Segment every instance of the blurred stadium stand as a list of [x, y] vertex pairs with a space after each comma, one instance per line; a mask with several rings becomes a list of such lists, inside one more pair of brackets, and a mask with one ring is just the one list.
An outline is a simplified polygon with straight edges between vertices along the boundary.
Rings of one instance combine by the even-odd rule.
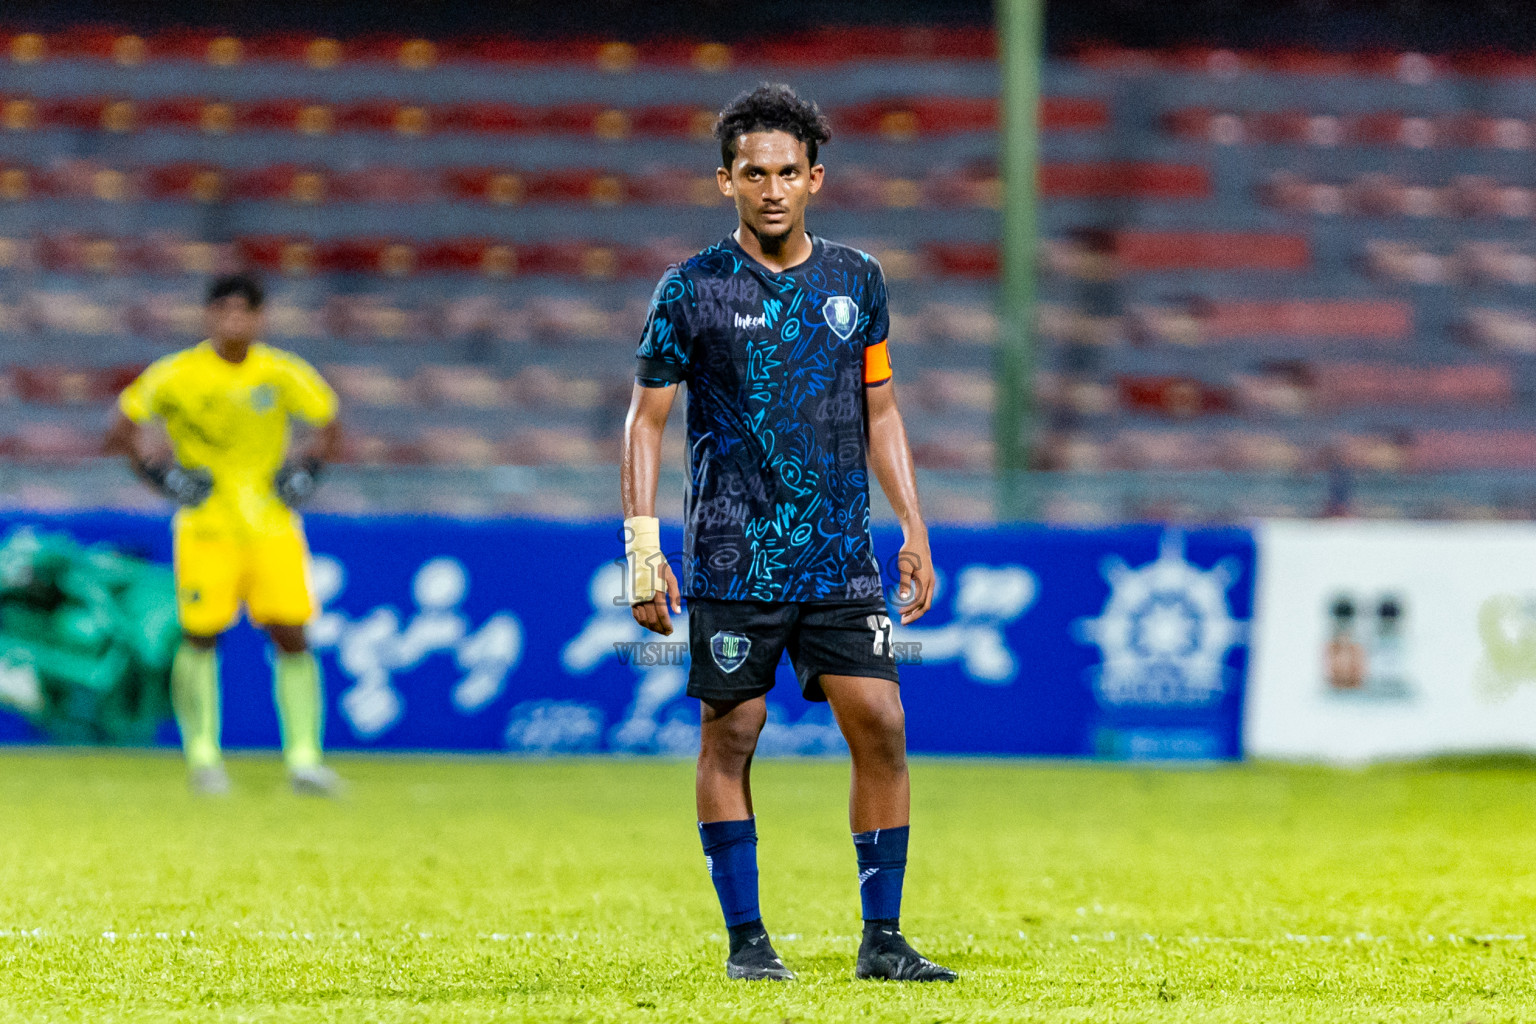
[[[831, 110], [836, 135], [812, 229], [875, 252], [892, 280], [893, 350], [930, 517], [957, 522], [993, 519], [992, 367], [999, 232], [994, 41], [986, 29], [874, 26], [725, 44], [225, 34], [211, 30], [0, 32], [0, 496], [22, 506], [154, 505], [118, 466], [94, 458], [110, 398], [148, 360], [199, 338], [201, 284], [213, 270], [255, 267], [270, 283], [269, 337], [319, 364], [347, 402], [347, 460], [321, 493], [331, 509], [584, 517], [617, 512], [616, 458], [636, 339], [651, 287], [665, 265], [725, 235], [733, 215], [713, 186], [712, 110], [762, 78], [787, 78]], [[1215, 522], [1264, 515], [1528, 516], [1536, 512], [1536, 311], [1534, 59], [1382, 52], [1131, 50], [1106, 44], [1051, 58], [1043, 116], [1038, 513], [1060, 522], [1162, 517]], [[680, 512], [683, 450], [680, 422], [670, 431], [664, 492]]]

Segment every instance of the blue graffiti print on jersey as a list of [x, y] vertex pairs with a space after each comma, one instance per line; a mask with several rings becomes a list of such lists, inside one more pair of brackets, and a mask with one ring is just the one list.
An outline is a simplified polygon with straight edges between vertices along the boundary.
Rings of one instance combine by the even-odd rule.
[[882, 587], [870, 537], [864, 389], [864, 349], [887, 339], [886, 287], [878, 262], [863, 252], [814, 237], [811, 258], [781, 274], [762, 266], [729, 238], [669, 270], [657, 287], [638, 353], [638, 380], [651, 387], [686, 382], [691, 487], [684, 554], [684, 591], [692, 597], [799, 602], [878, 596]]

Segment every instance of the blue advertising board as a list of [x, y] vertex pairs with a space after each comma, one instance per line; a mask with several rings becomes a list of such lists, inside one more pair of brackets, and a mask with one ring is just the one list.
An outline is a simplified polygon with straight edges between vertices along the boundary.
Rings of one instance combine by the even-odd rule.
[[[433, 518], [355, 518], [316, 515], [307, 518], [319, 612], [309, 632], [323, 663], [328, 699], [327, 746], [342, 749], [691, 754], [697, 745], [698, 704], [686, 697], [686, 611], [672, 638], [645, 633], [625, 604], [617, 524], [565, 524], [510, 520], [462, 521]], [[982, 529], [936, 528], [930, 538], [940, 583], [931, 611], [918, 622], [871, 639], [893, 644], [901, 661], [910, 750], [929, 753], [1166, 759], [1237, 758], [1255, 570], [1253, 537], [1243, 530], [1175, 531], [1154, 526], [1078, 529], [1020, 526]], [[262, 636], [243, 624], [222, 647], [226, 745], [233, 747], [274, 747], [279, 736]], [[0, 515], [0, 534], [20, 525], [68, 532], [83, 542], [106, 541], [157, 560], [169, 561], [169, 525], [164, 518], [112, 513], [41, 515]], [[804, 701], [787, 664], [781, 666], [761, 747], [764, 753], [818, 754], [844, 749], [827, 706]], [[19, 741], [34, 735], [16, 716], [0, 711], [0, 740]], [[876, 548], [892, 567], [900, 535], [877, 529]], [[663, 530], [663, 544], [680, 548], [680, 532]], [[160, 738], [176, 741], [169, 724]]]

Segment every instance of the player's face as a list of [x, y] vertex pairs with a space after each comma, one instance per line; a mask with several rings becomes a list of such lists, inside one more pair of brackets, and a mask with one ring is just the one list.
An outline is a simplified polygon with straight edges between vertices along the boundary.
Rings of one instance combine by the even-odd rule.
[[822, 165], [811, 166], [804, 143], [788, 133], [775, 130], [744, 134], [736, 139], [736, 154], [731, 166], [717, 170], [717, 179], [722, 193], [734, 199], [742, 223], [761, 239], [779, 239], [804, 229], [805, 210], [810, 197], [820, 189], [824, 171]]
[[207, 319], [209, 335], [215, 340], [249, 341], [255, 338], [260, 328], [261, 314], [259, 310], [252, 309], [245, 298], [239, 295], [228, 295], [209, 303], [207, 307]]

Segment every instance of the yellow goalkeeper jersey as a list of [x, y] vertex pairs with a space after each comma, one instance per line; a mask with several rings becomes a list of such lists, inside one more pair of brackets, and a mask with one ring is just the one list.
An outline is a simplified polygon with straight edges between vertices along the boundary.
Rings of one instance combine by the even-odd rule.
[[295, 418], [317, 427], [333, 421], [337, 411], [337, 396], [315, 369], [298, 356], [261, 344], [252, 344], [243, 362], [233, 364], [219, 356], [210, 342], [206, 342], [155, 361], [118, 398], [122, 412], [136, 423], [162, 420], [180, 465], [208, 469], [214, 484], [210, 497], [200, 506], [178, 511], [177, 526], [205, 533], [240, 536], [267, 535], [294, 528], [295, 517], [276, 495], [273, 479], [286, 458], [290, 437], [290, 420]]

